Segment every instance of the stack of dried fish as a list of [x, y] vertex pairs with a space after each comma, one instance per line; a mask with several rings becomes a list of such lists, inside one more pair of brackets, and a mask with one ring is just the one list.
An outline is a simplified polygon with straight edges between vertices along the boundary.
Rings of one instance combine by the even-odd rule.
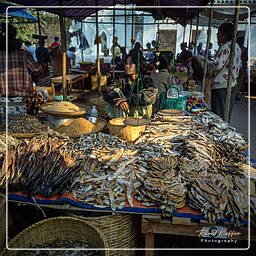
[[[20, 114], [18, 115], [9, 115], [8, 118], [8, 132], [11, 133], [38, 133], [47, 131], [52, 125], [48, 123], [45, 122], [44, 124], [39, 122], [38, 119], [33, 116], [25, 114]], [[5, 132], [5, 126], [2, 131], [3, 132]]]
[[222, 144], [227, 150], [232, 151], [237, 150], [235, 149], [243, 147], [248, 144], [247, 143], [242, 134], [238, 133], [235, 128], [230, 126], [231, 125], [225, 122], [218, 116], [211, 112], [204, 112], [196, 116], [195, 121], [200, 124], [205, 126], [207, 131], [213, 140], [217, 142]]
[[79, 165], [74, 160], [71, 154], [66, 152], [65, 151], [66, 142], [60, 141], [57, 137], [53, 138], [44, 136], [39, 138], [34, 138], [30, 140], [25, 140], [17, 145], [15, 149], [8, 151], [8, 160], [5, 156], [5, 162], [8, 168], [7, 175], [5, 168], [3, 168], [0, 177], [0, 188], [5, 189], [6, 175], [8, 179], [8, 187], [9, 191], [14, 191], [21, 190], [28, 193], [30, 195], [40, 194], [49, 198], [53, 194], [62, 194], [63, 192], [70, 191], [69, 183], [72, 179], [79, 171]]
[[77, 251], [71, 250], [45, 250], [25, 251], [21, 251], [16, 255], [21, 256], [99, 256], [101, 255], [98, 251], [90, 249], [90, 247], [87, 243], [83, 241], [79, 242], [80, 241], [64, 240], [56, 240], [40, 245], [36, 245], [35, 248], [74, 248], [85, 249], [83, 250], [75, 250]]

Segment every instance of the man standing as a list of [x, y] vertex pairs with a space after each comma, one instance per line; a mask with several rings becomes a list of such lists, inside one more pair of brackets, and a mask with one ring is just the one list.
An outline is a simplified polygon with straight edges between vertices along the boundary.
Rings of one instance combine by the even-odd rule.
[[[230, 57], [231, 44], [233, 29], [233, 25], [230, 23], [223, 23], [219, 28], [217, 34], [217, 39], [220, 46], [215, 59], [210, 65], [212, 72], [213, 80], [212, 84], [211, 97], [212, 111], [219, 116], [224, 119], [224, 115], [225, 101], [227, 92], [228, 76], [228, 69]], [[229, 117], [228, 122], [231, 116], [233, 106], [235, 99], [237, 79], [239, 74], [239, 72], [241, 65], [241, 51], [239, 45], [235, 43], [235, 54], [231, 77], [232, 81], [231, 86], [231, 95], [230, 104]]]
[[50, 62], [50, 56], [48, 50], [44, 45], [45, 45], [45, 41], [41, 39], [40, 38], [39, 43], [38, 41], [39, 46], [36, 50], [36, 58], [37, 56], [38, 63], [42, 65], [43, 69], [44, 76], [45, 76], [49, 75], [48, 66], [48, 65]]

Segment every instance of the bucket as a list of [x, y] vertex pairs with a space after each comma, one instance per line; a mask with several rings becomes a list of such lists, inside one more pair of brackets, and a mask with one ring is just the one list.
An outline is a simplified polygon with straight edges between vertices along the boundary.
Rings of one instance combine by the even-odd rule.
[[140, 137], [145, 130], [146, 129], [146, 125], [136, 126], [131, 126], [124, 124], [124, 120], [129, 118], [131, 117], [122, 117], [118, 118], [112, 119], [109, 121], [109, 130], [111, 134], [117, 136], [122, 139], [125, 139], [131, 142], [133, 142]]

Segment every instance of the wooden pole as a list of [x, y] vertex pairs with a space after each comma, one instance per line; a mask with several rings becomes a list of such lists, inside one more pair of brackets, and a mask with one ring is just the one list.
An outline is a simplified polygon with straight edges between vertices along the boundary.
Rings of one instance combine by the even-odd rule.
[[196, 30], [195, 41], [194, 56], [196, 55], [197, 47], [197, 41], [198, 33], [199, 19], [199, 9], [197, 15]]
[[38, 10], [35, 12], [37, 12], [38, 26], [38, 31], [40, 36], [41, 36], [41, 32], [40, 19], [40, 15]]
[[[115, 56], [116, 58], [115, 53], [115, 9], [113, 9], [113, 81], [115, 78]], [[115, 0], [113, 0], [113, 5], [115, 8]]]
[[[214, 9], [210, 8], [210, 10], [208, 26], [207, 40], [206, 47], [205, 57], [204, 66], [204, 74], [202, 84], [202, 92], [204, 92], [205, 91], [205, 87], [207, 71], [208, 57], [209, 45], [211, 38], [211, 30], [212, 18], [213, 10]], [[211, 7], [213, 6], [213, 0], [211, 2]]]
[[[97, 87], [100, 92], [100, 82], [101, 74], [100, 67], [99, 50], [99, 34], [98, 17], [98, 10], [97, 8], [96, 15], [96, 56], [97, 54], [96, 60], [97, 68], [96, 72], [97, 78]], [[95, 0], [95, 5], [98, 6], [98, 0]]]
[[66, 57], [67, 59], [66, 52], [66, 39], [65, 22], [64, 18], [61, 14], [59, 17], [60, 25], [61, 37], [62, 55], [62, 81], [63, 97], [64, 101], [67, 101], [67, 94], [66, 77], [66, 72], [67, 74], [66, 65]]
[[240, 7], [239, 9], [240, 4], [240, 0], [236, 0], [236, 5], [234, 22], [233, 34], [232, 38], [230, 54], [228, 70], [228, 74], [227, 89], [225, 102], [224, 115], [224, 121], [229, 122], [230, 103], [231, 97], [231, 90], [232, 80], [233, 66], [235, 55], [236, 37], [237, 29], [238, 25], [239, 15]]
[[[132, 7], [132, 18], [131, 33], [131, 39], [133, 39], [134, 35], [133, 37], [134, 31], [134, 10]], [[134, 42], [135, 41], [131, 40], [131, 48], [133, 48]]]

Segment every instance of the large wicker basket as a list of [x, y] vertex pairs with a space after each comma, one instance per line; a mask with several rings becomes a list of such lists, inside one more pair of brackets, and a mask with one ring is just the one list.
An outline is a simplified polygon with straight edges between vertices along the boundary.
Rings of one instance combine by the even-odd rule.
[[[57, 217], [51, 218], [36, 223], [24, 230], [19, 234], [8, 244], [9, 248], [36, 248], [36, 246], [53, 241], [58, 240], [63, 240], [82, 241], [86, 242], [93, 248], [106, 248], [108, 245], [105, 238], [101, 234], [101, 233], [97, 227], [93, 225], [88, 221], [86, 221], [80, 218], [66, 217]], [[19, 251], [15, 250], [5, 250], [2, 255], [7, 256], [14, 256], [18, 255]], [[101, 251], [101, 255], [109, 256], [109, 251]]]
[[4, 247], [6, 238], [5, 233], [6, 235], [5, 230], [6, 225], [5, 218], [5, 202], [4, 198], [0, 197], [0, 250]]
[[[133, 215], [123, 214], [114, 216], [110, 215], [97, 217], [93, 217], [83, 218], [86, 223], [89, 223], [99, 230], [103, 237], [106, 242], [107, 246], [106, 248], [137, 248], [137, 237], [139, 225], [139, 216]], [[120, 250], [122, 251], [114, 250], [110, 250], [109, 253], [110, 256], [135, 256], [135, 250]]]

